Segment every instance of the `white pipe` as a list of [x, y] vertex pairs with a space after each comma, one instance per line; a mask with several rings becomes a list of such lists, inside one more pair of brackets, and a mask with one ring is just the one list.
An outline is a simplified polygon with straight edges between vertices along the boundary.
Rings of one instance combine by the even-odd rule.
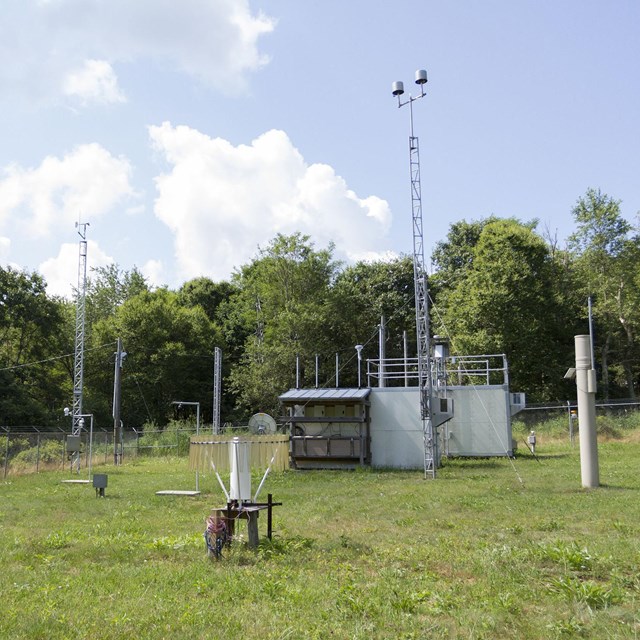
[[591, 365], [591, 348], [589, 335], [577, 335], [575, 339], [576, 371], [576, 377], [578, 408], [581, 469], [582, 487], [591, 488], [599, 486], [599, 473], [595, 405], [596, 381], [595, 371]]
[[257, 500], [257, 498], [269, 473], [277, 454], [277, 451], [272, 457], [267, 469], [260, 483], [254, 496], [253, 500], [254, 504]]
[[210, 463], [215, 474], [228, 502], [230, 501], [230, 497], [222, 480], [218, 472], [217, 471], [215, 464], [212, 459], [211, 461], [210, 459]]

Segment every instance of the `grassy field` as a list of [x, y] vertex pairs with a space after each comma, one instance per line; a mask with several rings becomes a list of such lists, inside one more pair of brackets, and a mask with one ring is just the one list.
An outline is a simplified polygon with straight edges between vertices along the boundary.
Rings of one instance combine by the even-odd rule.
[[621, 440], [608, 440], [600, 445], [601, 489], [581, 490], [578, 446], [539, 435], [537, 461], [526, 452], [514, 459], [446, 461], [435, 481], [425, 481], [419, 472], [372, 471], [338, 472], [286, 472], [269, 477], [264, 489], [285, 504], [274, 511], [274, 538], [251, 551], [240, 538], [219, 562], [207, 560], [203, 539], [204, 521], [211, 508], [225, 503], [214, 477], [200, 476], [201, 497], [155, 496], [159, 489], [194, 489], [194, 476], [184, 458], [138, 460], [119, 467], [101, 466], [93, 470], [110, 474], [105, 498], [96, 498], [93, 487], [60, 483], [69, 473], [51, 472], [14, 477], [0, 485], [0, 638], [85, 638], [258, 638], [262, 639], [335, 638], [637, 638], [640, 634], [640, 439], [635, 432]]

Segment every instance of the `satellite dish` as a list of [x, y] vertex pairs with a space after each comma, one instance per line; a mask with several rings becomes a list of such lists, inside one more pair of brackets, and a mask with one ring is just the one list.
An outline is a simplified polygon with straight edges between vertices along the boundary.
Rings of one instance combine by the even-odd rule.
[[276, 421], [269, 415], [261, 412], [253, 415], [249, 420], [249, 427], [252, 433], [260, 435], [276, 433], [277, 427]]

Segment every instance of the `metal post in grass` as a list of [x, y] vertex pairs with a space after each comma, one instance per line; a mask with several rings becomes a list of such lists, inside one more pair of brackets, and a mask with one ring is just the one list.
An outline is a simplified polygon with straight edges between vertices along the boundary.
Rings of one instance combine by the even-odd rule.
[[4, 470], [4, 478], [6, 479], [8, 471], [9, 448], [9, 443], [10, 433], [8, 429], [5, 429], [6, 433], [6, 447], [5, 451]]
[[61, 469], [64, 469], [65, 465], [65, 455], [66, 451], [65, 442], [65, 436], [66, 434], [64, 430], [60, 429], [62, 431], [61, 438]]
[[[173, 401], [172, 404], [177, 405], [179, 410], [183, 405], [196, 406], [196, 435], [199, 435], [200, 427], [200, 402], [190, 401]], [[196, 469], [195, 475], [196, 491], [199, 492], [199, 471]], [[179, 436], [178, 430], [176, 430], [176, 445], [178, 448], [179, 442], [178, 438]]]

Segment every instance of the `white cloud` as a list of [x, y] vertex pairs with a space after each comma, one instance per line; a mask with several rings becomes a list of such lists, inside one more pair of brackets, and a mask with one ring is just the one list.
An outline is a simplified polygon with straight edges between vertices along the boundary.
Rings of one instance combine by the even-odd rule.
[[[47, 293], [51, 296], [55, 295], [71, 299], [78, 286], [78, 265], [79, 261], [78, 244], [65, 243], [60, 246], [59, 254], [54, 258], [49, 259], [39, 265], [38, 270], [45, 278], [47, 285]], [[87, 240], [87, 274], [90, 278], [92, 268], [104, 267], [114, 262], [113, 258], [106, 254], [95, 241]]]
[[357, 262], [363, 262], [367, 263], [382, 262], [388, 263], [397, 260], [399, 256], [395, 251], [386, 250], [381, 252], [369, 251], [351, 253], [349, 256], [352, 261]]
[[117, 78], [112, 67], [106, 60], [85, 60], [82, 69], [68, 73], [63, 83], [63, 93], [68, 96], [76, 98], [85, 106], [93, 103], [98, 104], [105, 104], [126, 102], [126, 98], [118, 86]]
[[176, 257], [183, 279], [206, 275], [216, 279], [227, 279], [234, 269], [250, 260], [256, 253], [258, 245], [264, 245], [278, 233], [290, 234], [299, 231], [310, 235], [317, 246], [324, 246], [331, 241], [335, 242], [338, 257], [350, 257], [384, 249], [384, 237], [390, 226], [391, 214], [387, 203], [376, 196], [360, 199], [330, 166], [323, 164], [308, 165], [284, 132], [273, 130], [261, 135], [249, 145], [234, 146], [226, 140], [211, 138], [192, 128], [165, 123], [149, 128], [152, 143], [171, 166], [171, 171], [156, 178], [157, 196], [154, 213], [174, 232]]
[[247, 0], [108, 0], [60, 0], [43, 2], [39, 0], [21, 0], [4, 9], [0, 27], [0, 96], [24, 95], [31, 101], [55, 99], [63, 90], [90, 102], [122, 99], [113, 67], [144, 59], [153, 60], [162, 67], [188, 74], [206, 84], [228, 93], [242, 92], [246, 88], [247, 74], [257, 70], [269, 61], [258, 49], [259, 37], [274, 30], [275, 22], [263, 14], [253, 14]]
[[9, 256], [11, 242], [9, 238], [0, 236], [0, 262], [5, 263]]
[[162, 285], [166, 283], [163, 280], [164, 268], [161, 260], [152, 260], [147, 261], [140, 269], [141, 272], [146, 279], [151, 288], [163, 286]]
[[11, 220], [15, 223], [18, 232], [31, 236], [46, 236], [55, 225], [69, 225], [80, 218], [84, 222], [104, 214], [123, 200], [134, 195], [130, 182], [131, 168], [129, 163], [124, 157], [115, 157], [98, 144], [79, 145], [63, 158], [47, 156], [38, 167], [26, 169], [14, 164], [5, 167], [0, 174], [0, 227]]

